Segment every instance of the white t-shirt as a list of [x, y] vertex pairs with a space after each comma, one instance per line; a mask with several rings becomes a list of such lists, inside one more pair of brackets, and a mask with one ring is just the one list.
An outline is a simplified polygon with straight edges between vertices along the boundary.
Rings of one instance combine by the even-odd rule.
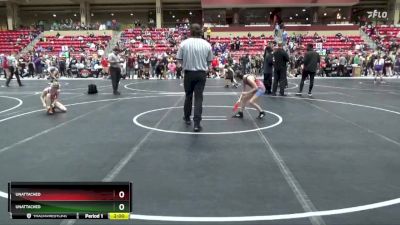
[[376, 59], [374, 63], [374, 65], [382, 65], [383, 67], [384, 63], [384, 59], [382, 58], [378, 59]]

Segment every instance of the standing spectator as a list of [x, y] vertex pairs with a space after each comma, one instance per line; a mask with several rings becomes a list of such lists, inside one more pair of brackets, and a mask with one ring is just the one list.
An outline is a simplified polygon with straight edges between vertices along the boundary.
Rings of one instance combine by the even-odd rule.
[[109, 72], [109, 65], [108, 61], [106, 57], [103, 57], [101, 61], [101, 63], [103, 74], [108, 74]]
[[180, 63], [177, 63], [176, 72], [176, 77], [177, 79], [181, 79], [182, 75], [182, 67]]
[[367, 61], [366, 76], [370, 75], [374, 75], [374, 61], [375, 63], [376, 55], [374, 54], [372, 54], [367, 57]]
[[299, 91], [296, 95], [301, 96], [302, 94], [303, 89], [304, 85], [304, 82], [308, 76], [310, 78], [310, 82], [308, 96], [312, 97], [312, 91], [314, 83], [314, 79], [316, 72], [318, 69], [318, 64], [320, 64], [320, 55], [316, 52], [313, 49], [313, 45], [308, 43], [307, 48], [307, 52], [305, 55], [304, 60], [304, 64], [300, 86]]
[[3, 55], [2, 59], [1, 66], [4, 72], [5, 78], [5, 79], [9, 78], [7, 77], [10, 76], [10, 67], [9, 62], [7, 56], [5, 56]]
[[27, 67], [27, 63], [23, 57], [22, 57], [18, 59], [17, 64], [17, 69], [16, 71], [17, 75], [23, 78], [27, 76], [28, 76]]
[[175, 78], [176, 68], [176, 63], [175, 65], [174, 61], [170, 61], [172, 62], [169, 62], [168, 66], [169, 74], [169, 79], [171, 79]]
[[31, 57], [28, 62], [28, 71], [29, 77], [30, 75], [33, 79], [35, 72], [35, 68], [34, 63], [31, 59]]
[[240, 50], [241, 43], [239, 37], [238, 37], [235, 42], [235, 50], [238, 51]]
[[234, 51], [235, 49], [235, 41], [232, 39], [231, 38], [229, 45], [230, 43], [230, 51]]
[[65, 76], [66, 74], [66, 62], [64, 57], [62, 57], [59, 62], [59, 68], [60, 76]]
[[143, 55], [139, 55], [137, 59], [138, 67], [138, 79], [143, 79], [144, 67], [144, 60]]
[[154, 55], [153, 54], [150, 58], [150, 65], [151, 67], [150, 72], [152, 77], [154, 78], [156, 74], [155, 72], [156, 72], [157, 61], [157, 57]]
[[338, 71], [337, 69], [338, 76], [345, 76], [347, 74], [346, 70], [347, 60], [345, 56], [343, 55], [341, 55], [339, 59], [338, 66]]
[[144, 73], [146, 79], [149, 79], [150, 64], [150, 60], [148, 56], [146, 55], [143, 61]]
[[288, 41], [288, 34], [285, 29], [282, 29], [283, 33], [282, 31], [282, 41], [284, 46], [286, 46]]
[[113, 50], [113, 52], [109, 54], [108, 59], [108, 60], [110, 64], [110, 73], [112, 82], [113, 94], [116, 95], [120, 95], [120, 92], [118, 91], [118, 87], [120, 79], [121, 79], [121, 68], [120, 66], [121, 60], [119, 56], [119, 48], [115, 47]]
[[218, 56], [215, 56], [211, 63], [212, 71], [214, 75], [214, 76], [218, 76], [219, 63]]
[[384, 68], [385, 72], [384, 75], [387, 76], [393, 76], [392, 69], [393, 65], [393, 61], [392, 61], [391, 57], [387, 56], [385, 56], [384, 60], [385, 60], [384, 64]]
[[384, 63], [385, 62], [382, 56], [379, 56], [374, 62], [375, 75], [374, 76], [374, 83], [376, 83], [378, 74], [380, 77], [380, 81], [383, 82], [383, 78], [382, 75], [383, 71]]
[[135, 58], [133, 53], [131, 53], [128, 58], [127, 61], [127, 66], [126, 70], [127, 72], [127, 76], [132, 79], [133, 77], [134, 70]]
[[277, 88], [278, 88], [278, 84], [279, 82], [280, 90], [280, 96], [287, 96], [284, 94], [284, 90], [287, 84], [287, 63], [289, 62], [289, 58], [288, 54], [284, 51], [282, 47], [283, 47], [281, 42], [279, 42], [278, 45], [278, 49], [273, 53], [274, 63], [274, 80], [272, 94], [274, 96], [276, 96]]
[[186, 97], [184, 107], [184, 119], [187, 125], [190, 125], [190, 117], [192, 113], [193, 92], [195, 97], [194, 108], [194, 132], [200, 132], [202, 129], [200, 123], [202, 119], [202, 113], [203, 93], [206, 81], [208, 67], [213, 58], [212, 49], [211, 45], [206, 41], [202, 39], [202, 30], [199, 24], [191, 24], [191, 37], [182, 42], [177, 54], [177, 59], [182, 61], [182, 66], [185, 74], [184, 81], [184, 86]]
[[41, 57], [40, 56], [38, 57], [34, 60], [35, 68], [36, 71], [35, 72], [38, 77], [38, 79], [41, 78], [43, 71], [43, 66]]
[[164, 65], [162, 61], [160, 60], [159, 60], [156, 67], [156, 75], [157, 79], [162, 79], [164, 71]]
[[4, 75], [5, 80], [7, 77], [5, 70], [3, 68], [3, 62], [5, 57], [4, 54], [1, 54], [0, 57], [0, 76], [2, 72]]
[[207, 35], [207, 40], [210, 40], [211, 36], [211, 29], [209, 26], [206, 31]]
[[397, 74], [397, 78], [399, 77], [400, 73], [400, 55], [397, 55], [395, 59], [394, 68], [394, 72], [396, 76]]
[[265, 94], [269, 95], [272, 94], [272, 90], [271, 92], [272, 86], [272, 81], [273, 63], [273, 57], [272, 53], [273, 51], [271, 47], [269, 46], [267, 46], [265, 50], [264, 57], [263, 69], [264, 79], [264, 85], [266, 89], [266, 90]]

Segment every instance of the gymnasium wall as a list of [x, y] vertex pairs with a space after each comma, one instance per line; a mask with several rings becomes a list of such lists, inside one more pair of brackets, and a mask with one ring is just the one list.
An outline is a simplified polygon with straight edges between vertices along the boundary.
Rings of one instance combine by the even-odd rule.
[[5, 7], [0, 7], [0, 30], [8, 30], [7, 22], [6, 9]]
[[[304, 34], [313, 35], [316, 31], [319, 35], [323, 35], [330, 36], [338, 34], [336, 33], [341, 33], [344, 35], [360, 35], [360, 32], [358, 26], [348, 25], [326, 26], [322, 25], [316, 26], [287, 26], [286, 30], [290, 35], [294, 33], [297, 34], [301, 34], [306, 35]], [[231, 33], [234, 36], [241, 36], [239, 37], [246, 36], [250, 32], [254, 36], [259, 36], [263, 34], [267, 36], [273, 35], [273, 30], [272, 26], [266, 26], [262, 27], [215, 27], [210, 29], [212, 30], [211, 37], [229, 37]]]

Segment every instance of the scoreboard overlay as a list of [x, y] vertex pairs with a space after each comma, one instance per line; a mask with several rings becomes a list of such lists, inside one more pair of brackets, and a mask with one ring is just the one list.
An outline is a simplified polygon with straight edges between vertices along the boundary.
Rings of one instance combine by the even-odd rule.
[[8, 182], [8, 209], [11, 219], [100, 219], [123, 220], [129, 219], [129, 216], [132, 211], [132, 182]]

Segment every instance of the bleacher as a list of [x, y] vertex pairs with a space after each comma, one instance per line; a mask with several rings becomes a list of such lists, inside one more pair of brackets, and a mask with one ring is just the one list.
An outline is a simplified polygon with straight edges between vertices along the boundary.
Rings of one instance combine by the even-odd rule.
[[71, 56], [78, 56], [83, 53], [84, 54], [94, 54], [98, 50], [90, 48], [90, 43], [94, 43], [103, 46], [103, 50], [107, 47], [110, 40], [111, 40], [111, 36], [105, 35], [90, 37], [88, 36], [78, 35], [76, 36], [59, 36], [61, 37], [53, 36], [46, 36], [39, 41], [35, 46], [35, 49], [39, 49], [41, 47], [42, 52], [48, 55], [53, 55], [58, 56], [60, 52], [64, 50], [62, 49], [67, 47], [69, 51]]
[[400, 27], [383, 27], [379, 26], [377, 27], [376, 28], [376, 34], [374, 34], [370, 37], [374, 40], [378, 39], [377, 38], [377, 34], [378, 34], [383, 38], [381, 41], [382, 44], [386, 46], [389, 45], [389, 42], [395, 39], [397, 39], [397, 35], [398, 35], [400, 31]]
[[[333, 36], [326, 36], [326, 42], [322, 44], [324, 49], [330, 49], [332, 54], [338, 54], [347, 53], [354, 50], [353, 41], [355, 45], [359, 45], [365, 43], [360, 36], [352, 35], [348, 35], [349, 41], [345, 42], [341, 41], [339, 37]], [[249, 46], [248, 39], [247, 37], [242, 37], [238, 39], [240, 39], [241, 45], [240, 50], [231, 52], [232, 57], [239, 57], [246, 54], [253, 55], [259, 54], [263, 54], [265, 46], [267, 46], [269, 42], [273, 42], [275, 38], [271, 37], [267, 37], [263, 38], [259, 37], [252, 38], [252, 46]], [[310, 43], [315, 44], [313, 36], [306, 36], [303, 38], [302, 45], [298, 50], [302, 53], [306, 52], [305, 51], [305, 46]], [[220, 43], [224, 43], [228, 45], [228, 49], [231, 41], [227, 36], [222, 38], [211, 38], [209, 42], [214, 43], [218, 42]]]
[[30, 37], [30, 33], [33, 31], [27, 30], [20, 30], [16, 31], [0, 31], [0, 53], [8, 55], [12, 53], [18, 53], [29, 44], [31, 40]]
[[[125, 47], [130, 49], [134, 53], [144, 53], [144, 52], [153, 54], [155, 53], [172, 52], [176, 51], [166, 39], [166, 34], [170, 33], [169, 29], [163, 28], [147, 31], [147, 35], [139, 28], [134, 29], [128, 29], [123, 32], [120, 38], [124, 41], [136, 40], [137, 36], [142, 36], [145, 38], [151, 37], [151, 39], [155, 42], [154, 45], [140, 44], [140, 41], [136, 41], [134, 44], [129, 42], [125, 44]], [[184, 35], [184, 33], [189, 34], [189, 31], [181, 30], [176, 30], [171, 33], [175, 40], [179, 37]], [[180, 42], [178, 39], [177, 46]]]

